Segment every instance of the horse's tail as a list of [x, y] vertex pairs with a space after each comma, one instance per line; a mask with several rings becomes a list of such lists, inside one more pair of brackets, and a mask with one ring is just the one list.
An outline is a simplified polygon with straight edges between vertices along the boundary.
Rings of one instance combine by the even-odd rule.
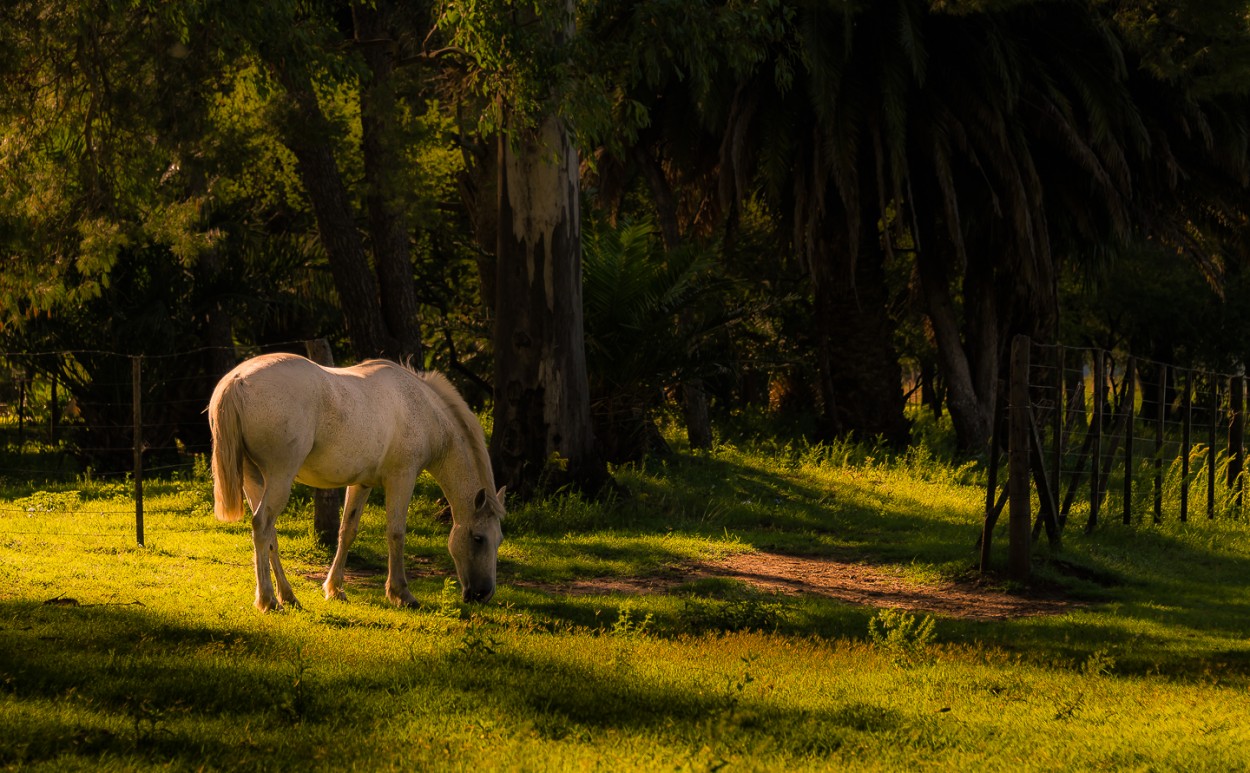
[[242, 478], [243, 451], [240, 400], [235, 378], [221, 380], [215, 389], [209, 404], [208, 413], [213, 443], [211, 468], [214, 486], [214, 512], [219, 521], [236, 522], [242, 519], [245, 512]]

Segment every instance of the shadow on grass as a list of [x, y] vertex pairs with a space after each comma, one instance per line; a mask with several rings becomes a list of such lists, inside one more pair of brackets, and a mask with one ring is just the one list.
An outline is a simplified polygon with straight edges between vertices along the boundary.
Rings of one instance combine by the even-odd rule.
[[[379, 735], [398, 732], [400, 737], [428, 736], [483, 720], [533, 733], [544, 740], [588, 739], [623, 730], [687, 745], [693, 754], [713, 739], [722, 749], [746, 754], [764, 739], [785, 741], [781, 748], [797, 751], [837, 748], [854, 733], [891, 731], [905, 723], [898, 713], [866, 702], [819, 710], [791, 710], [778, 705], [754, 690], [749, 661], [692, 679], [650, 674], [629, 638], [593, 645], [610, 653], [609, 663], [543, 647], [449, 647], [433, 654], [382, 654], [344, 669], [333, 651], [298, 655], [296, 637], [174, 621], [139, 607], [61, 608], [26, 602], [0, 602], [0, 714], [7, 724], [0, 745], [0, 765], [89, 763], [100, 758], [127, 759], [192, 768], [260, 769], [321, 758], [347, 723], [356, 735], [350, 755], [397, 749]], [[366, 767], [381, 763], [366, 756], [356, 761]], [[452, 745], [477, 739], [447, 738]]]
[[[966, 573], [975, 566], [980, 509], [927, 501], [925, 486], [898, 487], [884, 474], [839, 475], [827, 485], [788, 468], [782, 459], [776, 471], [722, 457], [681, 457], [668, 460], [657, 475], [644, 469], [627, 473], [632, 495], [590, 518], [581, 510], [579, 523], [530, 518], [525, 539], [546, 544], [551, 553], [567, 560], [567, 573], [583, 578], [603, 573], [602, 564], [589, 559], [612, 548], [592, 548], [590, 541], [560, 542], [566, 533], [593, 535], [600, 528], [637, 535], [677, 533], [714, 540], [731, 537], [755, 549], [806, 556], [824, 556], [858, 563], [927, 566], [947, 577]], [[1107, 614], [1118, 618], [1107, 624], [1074, 624], [1070, 616], [998, 624], [943, 620], [940, 638], [949, 641], [984, 642], [1013, 651], [1036, 650], [1042, 658], [1082, 660], [1097, 649], [1119, 649], [1121, 665], [1136, 672], [1161, 671], [1195, 675], [1221, 662], [1238, 674], [1246, 674], [1250, 611], [1243, 578], [1250, 577], [1250, 556], [1210, 549], [1181, 534], [1109, 524], [1090, 537], [1070, 528], [1064, 535], [1065, 548], [1050, 561], [1048, 548], [1038, 547], [1039, 582], [1026, 592], [1081, 599], [1098, 604], [1080, 617]], [[807, 612], [804, 618], [817, 635], [864, 635], [851, 630], [844, 616]], [[630, 548], [641, 552], [622, 561], [631, 567], [662, 566], [672, 559], [650, 543]], [[564, 605], [573, 619], [586, 619], [575, 602], [526, 600], [552, 610]], [[809, 610], [841, 606], [835, 601], [807, 600]], [[521, 563], [506, 568], [510, 576], [526, 571]], [[1005, 545], [1003, 526], [997, 534], [998, 545]]]

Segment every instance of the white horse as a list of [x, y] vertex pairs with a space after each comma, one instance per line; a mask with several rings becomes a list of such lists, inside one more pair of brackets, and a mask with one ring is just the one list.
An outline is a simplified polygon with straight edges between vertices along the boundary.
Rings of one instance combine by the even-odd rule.
[[[481, 424], [452, 385], [439, 372], [418, 373], [389, 361], [371, 360], [350, 368], [325, 368], [294, 354], [266, 354], [243, 362], [219, 381], [207, 408], [213, 440], [212, 466], [216, 517], [227, 522], [243, 518], [243, 496], [251, 507], [257, 606], [262, 612], [298, 604], [279, 559], [274, 521], [287, 504], [294, 480], [318, 488], [347, 488], [336, 553], [323, 585], [326, 598], [343, 599], [344, 564], [370, 490], [381, 485], [386, 495], [388, 558], [387, 598], [399, 607], [415, 604], [403, 566], [407, 508], [419, 473], [428, 468], [451, 505], [453, 523], [448, 543], [465, 601], [488, 601], [495, 591], [497, 552], [502, 536], [504, 489], [492, 493], [493, 477]], [[276, 597], [270, 575], [271, 565], [278, 589]]]

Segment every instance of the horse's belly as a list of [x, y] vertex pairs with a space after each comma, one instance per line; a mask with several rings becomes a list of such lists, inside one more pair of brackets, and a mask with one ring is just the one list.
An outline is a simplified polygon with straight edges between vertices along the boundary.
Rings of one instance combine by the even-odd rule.
[[363, 485], [374, 487], [381, 485], [389, 457], [386, 449], [375, 440], [352, 438], [353, 442], [318, 442], [305, 459], [295, 479], [315, 488], [339, 488], [351, 485]]
[[355, 480], [353, 476], [337, 476], [306, 472], [301, 471], [295, 478], [296, 482], [318, 489], [327, 489], [342, 488], [347, 486], [360, 484], [364, 481]]
[[354, 469], [329, 469], [304, 466], [295, 477], [296, 481], [314, 488], [323, 489], [341, 488], [353, 485], [361, 485], [376, 487], [381, 483], [375, 471]]

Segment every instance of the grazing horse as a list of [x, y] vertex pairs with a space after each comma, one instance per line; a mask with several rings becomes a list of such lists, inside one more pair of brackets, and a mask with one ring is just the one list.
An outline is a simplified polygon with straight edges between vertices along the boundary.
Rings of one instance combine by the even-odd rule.
[[[453, 523], [448, 543], [465, 601], [489, 601], [495, 590], [497, 553], [502, 537], [504, 489], [493, 492], [493, 476], [481, 425], [453, 386], [438, 372], [419, 373], [389, 361], [371, 360], [349, 368], [326, 368], [296, 354], [264, 354], [241, 363], [218, 382], [207, 409], [213, 444], [214, 509], [219, 520], [236, 522], [243, 517], [244, 495], [251, 510], [257, 606], [262, 612], [298, 603], [279, 560], [275, 521], [287, 503], [295, 480], [316, 488], [347, 488], [336, 553], [323, 586], [326, 598], [345, 599], [343, 581], [346, 558], [371, 488], [384, 487], [387, 519], [388, 569], [385, 597], [400, 607], [414, 604], [403, 565], [407, 509], [418, 474], [428, 468], [451, 505]], [[276, 598], [269, 567], [277, 584]]]

